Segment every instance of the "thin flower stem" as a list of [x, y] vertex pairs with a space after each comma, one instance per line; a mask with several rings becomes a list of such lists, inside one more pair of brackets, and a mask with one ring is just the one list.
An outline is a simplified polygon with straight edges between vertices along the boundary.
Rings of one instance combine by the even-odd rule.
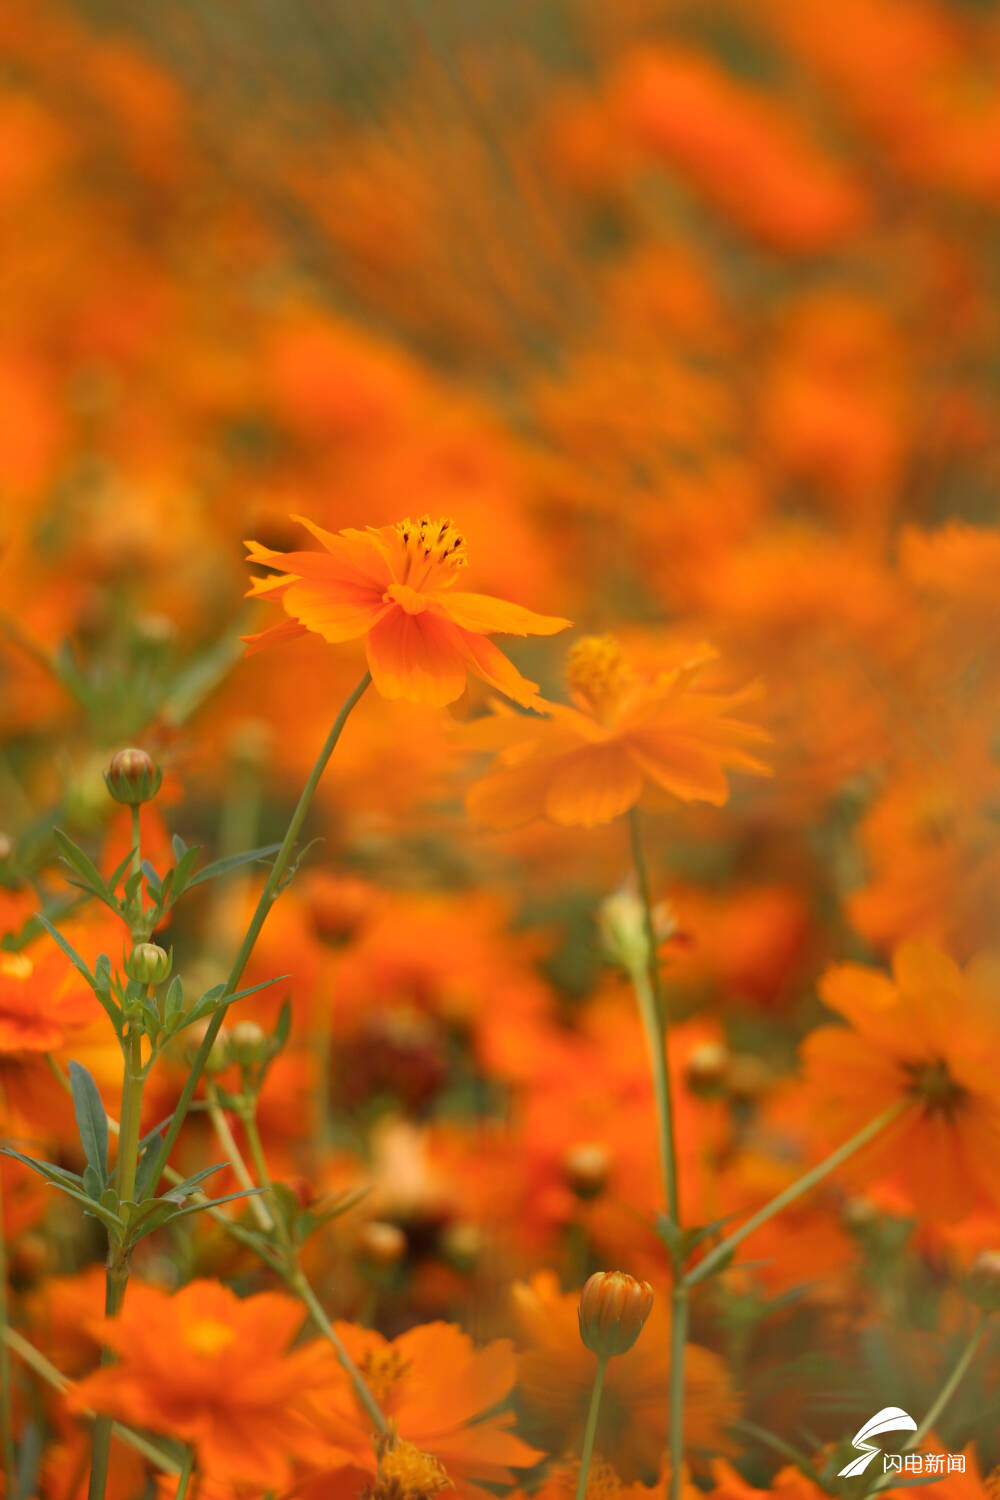
[[[17, 1494], [15, 1453], [13, 1434], [10, 1369], [8, 1347], [5, 1338], [0, 1344], [0, 1427], [2, 1434], [3, 1469], [5, 1482], [5, 1495], [12, 1496]], [[8, 1330], [9, 1306], [7, 1281], [8, 1275], [3, 1208], [2, 1183], [0, 1183], [0, 1325], [5, 1335]]]
[[299, 1266], [290, 1264], [284, 1274], [288, 1285], [306, 1306], [315, 1325], [320, 1332], [334, 1347], [339, 1361], [351, 1380], [358, 1398], [380, 1434], [388, 1432], [388, 1425], [382, 1412], [352, 1360], [335, 1329], [329, 1320], [310, 1283]]
[[[133, 804], [130, 809], [131, 815], [132, 848], [131, 875], [140, 874], [142, 862], [140, 848], [141, 841], [140, 824], [140, 813], [138, 805]], [[141, 887], [136, 896], [136, 901], [141, 906], [142, 902]]]
[[274, 1222], [268, 1208], [254, 1191], [257, 1186], [248, 1168], [230, 1128], [228, 1121], [214, 1090], [209, 1091], [208, 1112], [211, 1123], [241, 1187], [253, 1195], [247, 1201], [260, 1230], [268, 1234], [273, 1230]]
[[185, 1454], [175, 1494], [175, 1500], [185, 1500], [194, 1465], [194, 1450], [189, 1447]]
[[[13, 1329], [6, 1328], [3, 1333], [3, 1343], [48, 1384], [63, 1394], [72, 1388], [73, 1382], [66, 1377], [37, 1349]], [[139, 1434], [114, 1421], [110, 1426], [114, 1436], [138, 1452], [157, 1468], [167, 1473], [178, 1473], [181, 1466], [171, 1455], [160, 1449]], [[82, 1414], [93, 1420], [96, 1414], [88, 1409]]]
[[679, 1224], [679, 1198], [673, 1103], [667, 1052], [669, 1035], [666, 1003], [661, 980], [648, 872], [642, 843], [638, 809], [633, 807], [629, 815], [632, 855], [644, 916], [647, 956], [645, 970], [631, 973], [650, 1054], [657, 1113], [658, 1135], [665, 1201], [669, 1217], [675, 1225]]
[[602, 1392], [607, 1360], [599, 1357], [595, 1372], [581, 1454], [580, 1467], [576, 1492], [576, 1500], [585, 1500], [593, 1451]]
[[809, 1191], [855, 1153], [870, 1142], [910, 1106], [910, 1101], [903, 1099], [892, 1105], [871, 1121], [820, 1163], [799, 1178], [753, 1215], [741, 1226], [714, 1246], [704, 1258], [684, 1276], [683, 1281], [688, 1288], [695, 1286], [718, 1268], [745, 1239], [785, 1208]]
[[689, 1318], [689, 1292], [682, 1280], [676, 1280], [672, 1292], [671, 1353], [669, 1429], [670, 1475], [669, 1500], [680, 1500], [684, 1452], [685, 1360]]
[[256, 1118], [256, 1100], [251, 1100], [248, 1106], [241, 1114], [251, 1158], [258, 1176], [259, 1184], [264, 1187], [272, 1221], [275, 1236], [282, 1246], [288, 1249], [288, 1236], [284, 1218], [274, 1190], [274, 1186], [267, 1163]]
[[[968, 1370], [983, 1338], [990, 1313], [984, 1311], [979, 1318], [960, 1355], [938, 1394], [916, 1429], [902, 1447], [904, 1453], [916, 1449], [925, 1436], [935, 1427], [941, 1415], [951, 1401]], [[865, 1500], [893, 1482], [893, 1470], [879, 1475], [877, 1481], [869, 1487], [861, 1499]]]
[[220, 1030], [227, 1008], [226, 997], [235, 992], [270, 909], [277, 896], [315, 792], [351, 712], [363, 695], [372, 680], [368, 671], [342, 705], [303, 789], [233, 964], [223, 993], [194, 1060], [156, 1158], [151, 1177], [153, 1185], [158, 1182], [189, 1110], [206, 1062]]

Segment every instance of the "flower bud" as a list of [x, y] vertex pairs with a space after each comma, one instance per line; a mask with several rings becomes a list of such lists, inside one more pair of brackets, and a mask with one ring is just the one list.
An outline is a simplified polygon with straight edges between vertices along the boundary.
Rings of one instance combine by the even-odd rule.
[[1000, 1251], [989, 1250], [979, 1253], [973, 1265], [973, 1274], [985, 1281], [989, 1281], [1000, 1287]]
[[[642, 901], [631, 885], [626, 884], [603, 901], [599, 910], [598, 925], [602, 949], [607, 960], [631, 974], [644, 970], [649, 963], [649, 949], [645, 911]], [[655, 940], [658, 945], [673, 937], [677, 930], [677, 922], [673, 910], [664, 902], [653, 909], [653, 927]]]
[[14, 850], [14, 845], [13, 841], [9, 835], [5, 833], [0, 833], [0, 864], [10, 858]]
[[[223, 1026], [217, 1034], [205, 1063], [204, 1072], [209, 1075], [223, 1072], [231, 1064], [230, 1041], [230, 1032]], [[210, 1023], [206, 1020], [191, 1025], [184, 1033], [186, 1045], [185, 1051], [189, 1060], [193, 1061], [199, 1050], [207, 1032]]]
[[172, 967], [172, 954], [155, 944], [146, 942], [136, 945], [126, 959], [126, 971], [131, 979], [143, 985], [159, 985], [169, 977]]
[[726, 1079], [730, 1057], [724, 1043], [716, 1041], [704, 1041], [694, 1048], [689, 1055], [685, 1067], [685, 1081], [693, 1093], [700, 1095], [708, 1095], [720, 1091]]
[[234, 1025], [230, 1033], [230, 1056], [232, 1061], [245, 1066], [265, 1061], [269, 1039], [259, 1024], [251, 1020], [244, 1020]]
[[385, 1270], [399, 1264], [407, 1255], [408, 1243], [405, 1233], [396, 1225], [388, 1222], [372, 1220], [363, 1227], [357, 1241], [358, 1258], [369, 1267]]
[[116, 801], [134, 806], [144, 803], [152, 799], [158, 791], [162, 780], [162, 771], [145, 751], [139, 748], [129, 747], [115, 753], [105, 773], [105, 781], [109, 792]]
[[636, 1341], [653, 1305], [653, 1290], [649, 1283], [636, 1279], [624, 1272], [597, 1272], [589, 1278], [582, 1289], [578, 1313], [581, 1338], [588, 1349], [602, 1359], [626, 1353]]
[[606, 1147], [598, 1143], [581, 1143], [569, 1149], [564, 1158], [563, 1166], [567, 1182], [574, 1194], [583, 1201], [590, 1201], [599, 1196], [606, 1187], [611, 1165], [610, 1153]]
[[439, 1243], [442, 1256], [454, 1269], [464, 1274], [470, 1274], [475, 1270], [483, 1250], [483, 1235], [476, 1225], [466, 1222], [457, 1222], [449, 1225], [442, 1232]]

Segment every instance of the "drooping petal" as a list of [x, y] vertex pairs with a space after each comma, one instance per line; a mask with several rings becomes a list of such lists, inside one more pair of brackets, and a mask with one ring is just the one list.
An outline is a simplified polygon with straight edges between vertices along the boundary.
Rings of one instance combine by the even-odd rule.
[[636, 804], [642, 789], [642, 775], [623, 745], [613, 740], [605, 743], [584, 746], [561, 757], [552, 765], [545, 801], [545, 811], [552, 820], [563, 825], [591, 827], [610, 821]]
[[446, 591], [433, 596], [433, 608], [444, 615], [461, 628], [477, 634], [502, 633], [521, 635], [551, 635], [569, 627], [572, 622], [564, 618], [540, 615], [522, 606], [479, 593]]
[[281, 600], [286, 613], [307, 629], [319, 635], [329, 643], [339, 643], [357, 638], [371, 629], [393, 606], [381, 603], [381, 597], [367, 588], [310, 580], [300, 580], [288, 587]]
[[710, 749], [667, 732], [660, 734], [649, 730], [632, 732], [625, 741], [636, 766], [655, 783], [683, 801], [704, 801], [717, 806], [725, 805], [729, 794], [728, 781], [717, 754]]
[[283, 644], [306, 633], [306, 626], [294, 620], [286, 620], [259, 633], [240, 637], [247, 647], [246, 655], [250, 655], [274, 645]]
[[384, 697], [442, 706], [457, 700], [465, 689], [467, 672], [463, 643], [454, 627], [430, 614], [412, 615], [397, 606], [391, 606], [368, 633], [368, 662], [375, 688]]
[[487, 637], [451, 626], [460, 640], [460, 647], [469, 666], [477, 675], [511, 699], [526, 706], [531, 706], [537, 701], [538, 685], [523, 677], [505, 655]]
[[470, 815], [487, 826], [496, 829], [508, 829], [521, 826], [543, 816], [552, 763], [537, 756], [527, 762], [497, 769], [489, 773], [474, 785], [467, 795], [466, 806]]

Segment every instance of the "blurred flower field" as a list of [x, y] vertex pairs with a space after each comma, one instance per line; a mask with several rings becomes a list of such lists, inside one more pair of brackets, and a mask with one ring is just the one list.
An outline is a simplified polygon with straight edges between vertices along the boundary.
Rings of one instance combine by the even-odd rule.
[[1000, 12], [985, 0], [262, 0], [237, 7], [205, 0], [3, 0], [0, 44], [0, 1476], [7, 1500], [486, 1500], [874, 1499], [920, 1483], [950, 1500], [1000, 1496]]

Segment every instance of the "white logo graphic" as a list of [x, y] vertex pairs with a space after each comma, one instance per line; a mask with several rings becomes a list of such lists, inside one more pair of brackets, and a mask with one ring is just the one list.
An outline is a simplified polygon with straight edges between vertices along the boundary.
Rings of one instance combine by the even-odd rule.
[[909, 1414], [899, 1407], [889, 1406], [880, 1410], [859, 1429], [852, 1440], [853, 1446], [860, 1451], [858, 1457], [854, 1459], [840, 1471], [837, 1477], [856, 1477], [862, 1475], [873, 1461], [883, 1450], [868, 1440], [884, 1433], [902, 1431], [917, 1431], [917, 1424]]

